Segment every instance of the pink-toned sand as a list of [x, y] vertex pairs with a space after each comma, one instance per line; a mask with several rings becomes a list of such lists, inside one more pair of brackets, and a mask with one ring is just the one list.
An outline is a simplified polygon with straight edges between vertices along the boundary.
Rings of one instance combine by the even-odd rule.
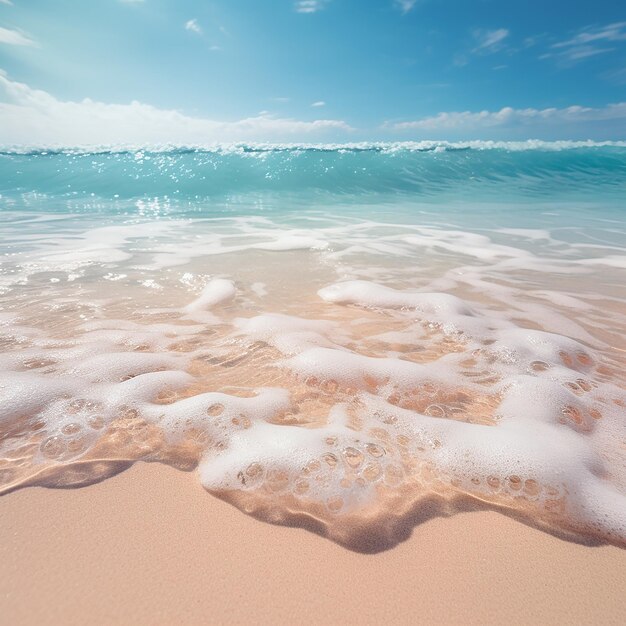
[[117, 476], [86, 488], [61, 490], [28, 488], [0, 497], [0, 624], [290, 624], [317, 623], [336, 624], [497, 623], [520, 624], [626, 624], [626, 550], [611, 546], [591, 547], [564, 541], [494, 512], [474, 512], [430, 520], [416, 527], [409, 539], [390, 550], [373, 555], [352, 552], [303, 529], [279, 527], [259, 522], [203, 491], [195, 476], [160, 465], [138, 464]]

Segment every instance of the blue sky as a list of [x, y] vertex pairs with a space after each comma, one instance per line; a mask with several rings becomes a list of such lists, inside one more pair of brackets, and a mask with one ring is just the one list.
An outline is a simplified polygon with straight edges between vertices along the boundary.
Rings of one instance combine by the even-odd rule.
[[0, 143], [70, 143], [154, 141], [197, 142], [240, 140], [351, 141], [366, 139], [626, 139], [626, 2], [566, 0], [103, 0], [0, 0]]

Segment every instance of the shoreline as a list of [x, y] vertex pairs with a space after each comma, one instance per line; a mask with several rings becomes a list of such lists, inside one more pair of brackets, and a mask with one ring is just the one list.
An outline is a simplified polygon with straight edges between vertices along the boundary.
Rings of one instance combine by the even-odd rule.
[[566, 541], [492, 511], [458, 513], [450, 517], [434, 517], [414, 527], [407, 539], [391, 549], [375, 554], [353, 552], [303, 529], [262, 523], [207, 493], [193, 475], [158, 464], [139, 463], [102, 482], [75, 489], [24, 488], [0, 497], [0, 612], [8, 624], [155, 624], [319, 622], [464, 623], [618, 623], [626, 622], [626, 551], [611, 545], [589, 546]]

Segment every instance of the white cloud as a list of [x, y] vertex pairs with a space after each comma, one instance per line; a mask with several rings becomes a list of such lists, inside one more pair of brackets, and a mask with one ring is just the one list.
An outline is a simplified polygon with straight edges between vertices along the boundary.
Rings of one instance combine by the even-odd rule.
[[326, 104], [326, 102], [324, 101], [316, 101], [311, 104], [311, 107], [324, 107]]
[[0, 72], [0, 126], [3, 130], [2, 141], [4, 145], [55, 146], [120, 145], [155, 145], [162, 144], [199, 145], [217, 142], [248, 141], [298, 141], [304, 139], [327, 139], [352, 131], [351, 127], [343, 121], [322, 119], [306, 121], [274, 117], [266, 113], [235, 121], [223, 121], [188, 116], [178, 111], [161, 109], [135, 101], [128, 104], [109, 104], [86, 99], [79, 102], [61, 101], [45, 91], [34, 89], [25, 84], [10, 80], [4, 73]]
[[626, 22], [619, 22], [587, 29], [579, 32], [569, 39], [553, 44], [550, 51], [543, 54], [538, 58], [543, 59], [552, 58], [562, 65], [572, 65], [584, 59], [613, 51], [615, 47], [606, 47], [610, 43], [615, 44], [626, 40]]
[[388, 124], [384, 127], [398, 131], [407, 130], [436, 131], [451, 131], [470, 132], [501, 127], [502, 128], [557, 127], [561, 125], [572, 125], [593, 122], [600, 122], [620, 120], [626, 123], [626, 101], [597, 108], [577, 106], [577, 105], [564, 108], [553, 108], [537, 109], [533, 108], [519, 109], [505, 107], [497, 111], [489, 111], [485, 110], [478, 112], [465, 111], [461, 112], [442, 112], [434, 116], [412, 121]]
[[476, 55], [483, 56], [493, 54], [502, 50], [506, 47], [505, 42], [509, 35], [509, 29], [501, 28], [494, 30], [487, 30], [477, 29], [472, 32], [472, 36], [475, 42], [475, 46], [470, 51], [457, 54], [453, 60], [453, 64], [458, 67], [465, 67], [470, 61], [470, 55]]
[[0, 43], [12, 45], [25, 46], [31, 46], [36, 44], [31, 38], [19, 31], [0, 27]]
[[473, 35], [477, 42], [476, 46], [472, 51], [473, 53], [484, 54], [490, 54], [502, 49], [504, 40], [509, 36], [509, 30], [502, 28], [495, 30], [488, 31], [480, 30], [474, 31]]
[[0, 2], [1, 4], [12, 5], [12, 4], [11, 0], [0, 0]]
[[598, 41], [622, 41], [626, 40], [626, 22], [619, 22], [600, 27], [595, 28], [580, 32], [570, 39], [565, 41], [554, 44], [552, 48], [562, 48], [592, 43]]
[[604, 72], [601, 76], [604, 79], [615, 84], [622, 85], [626, 85], [626, 66], [617, 69]]
[[325, 2], [322, 0], [300, 0], [295, 3], [294, 7], [296, 12], [300, 13], [309, 14], [317, 12], [321, 10], [324, 6]]
[[545, 35], [537, 35], [533, 36], [529, 36], [525, 38], [524, 39], [522, 43], [524, 48], [529, 48], [535, 46], [539, 43], [541, 39], [545, 37]]
[[202, 34], [202, 29], [198, 23], [196, 18], [195, 18], [188, 20], [185, 24], [185, 29], [193, 32], [197, 34]]
[[613, 48], [599, 48], [591, 46], [576, 46], [559, 53], [547, 53], [540, 55], [540, 59], [556, 58], [557, 60], [566, 64], [572, 64], [583, 59], [613, 51]]
[[394, 0], [394, 4], [401, 10], [403, 14], [410, 12], [416, 4], [417, 0]]

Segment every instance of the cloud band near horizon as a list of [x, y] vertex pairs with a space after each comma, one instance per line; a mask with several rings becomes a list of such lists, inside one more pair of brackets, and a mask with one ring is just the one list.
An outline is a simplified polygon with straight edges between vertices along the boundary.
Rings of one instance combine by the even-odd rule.
[[0, 142], [5, 145], [74, 146], [116, 144], [196, 144], [227, 141], [273, 141], [292, 140], [301, 136], [325, 138], [331, 133], [350, 133], [353, 129], [343, 120], [319, 119], [308, 121], [275, 117], [266, 113], [234, 121], [224, 121], [189, 116], [175, 110], [160, 109], [151, 105], [133, 101], [129, 104], [109, 104], [86, 99], [78, 102], [62, 101], [42, 90], [34, 89], [25, 84], [10, 80], [4, 73], [0, 73], [0, 125], [3, 129]]
[[[110, 104], [87, 99], [77, 102], [60, 100], [49, 93], [12, 80], [0, 70], [0, 142], [4, 145], [41, 146], [78, 146], [124, 144], [165, 144], [198, 145], [216, 142], [257, 141], [338, 141], [359, 138], [377, 140], [383, 136], [395, 139], [430, 139], [447, 140], [470, 136], [475, 139], [519, 138], [528, 139], [609, 139], [618, 140], [626, 138], [626, 101], [599, 107], [572, 106], [561, 108], [520, 108], [504, 107], [496, 111], [451, 111], [407, 121], [385, 122], [376, 128], [356, 130], [349, 122], [339, 119], [322, 119], [306, 120], [278, 117], [265, 112], [235, 121], [223, 121], [187, 115], [177, 110], [163, 109], [136, 101], [126, 104]], [[321, 100], [312, 104], [313, 109], [321, 108]]]
[[485, 110], [477, 112], [468, 111], [456, 112], [441, 112], [434, 116], [426, 117], [410, 121], [386, 123], [385, 127], [395, 131], [418, 130], [458, 130], [462, 131], [512, 126], [540, 127], [548, 122], [552, 125], [592, 122], [617, 121], [626, 122], [626, 102], [620, 102], [601, 107], [586, 107], [577, 105], [561, 108], [552, 107], [541, 109], [531, 108], [517, 109], [510, 107], [504, 107], [497, 111], [491, 111]]

